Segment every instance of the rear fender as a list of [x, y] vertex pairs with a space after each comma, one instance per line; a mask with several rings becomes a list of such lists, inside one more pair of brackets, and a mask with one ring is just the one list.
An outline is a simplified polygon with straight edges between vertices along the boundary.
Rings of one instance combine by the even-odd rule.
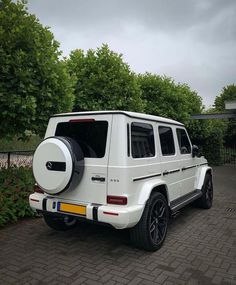
[[156, 179], [154, 180], [145, 182], [142, 186], [138, 199], [138, 204], [141, 205], [145, 205], [151, 194], [154, 189], [154, 188], [158, 188], [158, 186], [162, 186], [164, 185], [166, 189], [166, 192], [168, 203], [169, 206], [169, 199], [168, 190], [165, 183], [162, 179]]
[[201, 190], [203, 185], [206, 173], [209, 172], [212, 174], [212, 168], [208, 166], [204, 166], [198, 169], [195, 181], [194, 188], [195, 189]]

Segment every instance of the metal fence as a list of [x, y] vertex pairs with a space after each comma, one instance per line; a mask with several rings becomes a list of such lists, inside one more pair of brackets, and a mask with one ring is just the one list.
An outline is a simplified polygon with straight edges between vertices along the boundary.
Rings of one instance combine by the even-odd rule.
[[7, 168], [15, 166], [16, 167], [31, 167], [32, 165], [33, 155], [34, 151], [30, 150], [31, 151], [16, 151], [0, 152], [0, 168]]
[[220, 150], [223, 164], [225, 164], [236, 165], [236, 148], [224, 148]]
[[[30, 151], [16, 151], [0, 152], [0, 168], [8, 168], [13, 166], [18, 167], [22, 166], [25, 167], [30, 167], [32, 166], [33, 156], [34, 151], [32, 150], [28, 150]], [[221, 160], [223, 164], [236, 165], [236, 148], [222, 148], [220, 151]]]

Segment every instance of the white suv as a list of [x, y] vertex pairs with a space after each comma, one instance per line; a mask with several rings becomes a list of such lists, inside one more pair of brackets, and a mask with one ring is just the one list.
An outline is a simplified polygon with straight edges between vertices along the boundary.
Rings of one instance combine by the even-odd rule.
[[137, 246], [151, 251], [156, 250], [163, 244], [166, 234], [169, 215], [176, 213], [179, 209], [196, 200], [196, 204], [203, 208], [211, 208], [213, 196], [212, 171], [205, 158], [196, 156], [199, 148], [192, 146], [184, 125], [173, 120], [155, 116], [137, 113], [121, 111], [102, 111], [95, 112], [66, 113], [54, 115], [50, 119], [44, 140], [40, 143], [35, 152], [33, 162], [33, 171], [36, 182], [35, 193], [30, 195], [29, 200], [31, 208], [38, 212], [42, 213], [46, 223], [52, 228], [58, 230], [65, 230], [74, 227], [79, 219], [84, 219], [111, 225], [117, 229], [130, 228], [131, 241]]

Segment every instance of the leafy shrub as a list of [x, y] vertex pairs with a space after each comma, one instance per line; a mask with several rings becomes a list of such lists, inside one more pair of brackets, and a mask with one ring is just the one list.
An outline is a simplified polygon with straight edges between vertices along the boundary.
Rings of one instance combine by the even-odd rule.
[[193, 120], [188, 124], [188, 128], [192, 143], [197, 145], [200, 149], [200, 153], [205, 156], [209, 164], [213, 166], [217, 165], [221, 165], [223, 162], [222, 152], [224, 140], [225, 125], [225, 121], [213, 120]]
[[44, 27], [34, 15], [29, 13], [25, 0], [14, 1], [8, 0], [1, 0], [0, 3], [0, 100], [0, 132], [2, 137], [18, 135], [23, 135], [27, 136], [28, 131], [38, 134], [43, 134], [49, 118], [53, 113], [67, 112], [72, 110], [73, 102], [73, 90], [72, 85], [73, 81], [68, 74], [66, 66], [60, 59], [61, 53], [59, 48], [59, 44], [55, 39], [48, 27]]
[[22, 167], [18, 168], [12, 167], [8, 169], [0, 169], [0, 226], [4, 225], [11, 222], [16, 222], [19, 218], [26, 217], [30, 217], [34, 216], [34, 213], [29, 206], [28, 198], [29, 194], [33, 192], [34, 179], [32, 173], [32, 168], [24, 168]]
[[66, 64], [71, 75], [71, 78], [75, 77], [75, 88], [74, 92], [75, 98], [73, 111], [104, 110], [116, 110], [143, 111], [144, 107], [141, 98], [141, 90], [134, 74], [130, 69], [129, 65], [124, 62], [121, 54], [118, 54], [110, 50], [108, 45], [103, 45], [95, 50], [90, 49], [86, 52], [77, 49], [71, 52], [68, 60], [66, 60]]
[[220, 133], [216, 130], [212, 130], [212, 132], [211, 134], [206, 141], [205, 144], [202, 145], [202, 149], [203, 153], [207, 159], [210, 165], [215, 166], [222, 165], [223, 161], [222, 155], [223, 143], [223, 137], [221, 133]]
[[30, 136], [25, 139], [15, 136], [10, 138], [0, 138], [0, 152], [7, 151], [14, 151], [19, 150], [24, 151], [35, 150], [37, 146], [40, 142], [43, 139], [38, 136], [34, 135]]
[[195, 114], [201, 112], [203, 107], [201, 98], [196, 92], [191, 90], [189, 86], [185, 84], [176, 83], [172, 78], [149, 73], [141, 74], [137, 75], [138, 82], [142, 91], [142, 99], [145, 103], [145, 113], [160, 116], [167, 117], [181, 122], [185, 124], [189, 122], [190, 115]]

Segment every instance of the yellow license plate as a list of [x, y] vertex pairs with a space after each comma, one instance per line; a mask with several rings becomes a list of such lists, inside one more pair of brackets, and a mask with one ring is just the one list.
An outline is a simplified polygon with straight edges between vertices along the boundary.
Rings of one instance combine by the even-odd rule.
[[86, 213], [86, 206], [71, 204], [58, 202], [58, 211], [63, 212], [71, 213], [73, 214], [84, 215], [85, 217]]

